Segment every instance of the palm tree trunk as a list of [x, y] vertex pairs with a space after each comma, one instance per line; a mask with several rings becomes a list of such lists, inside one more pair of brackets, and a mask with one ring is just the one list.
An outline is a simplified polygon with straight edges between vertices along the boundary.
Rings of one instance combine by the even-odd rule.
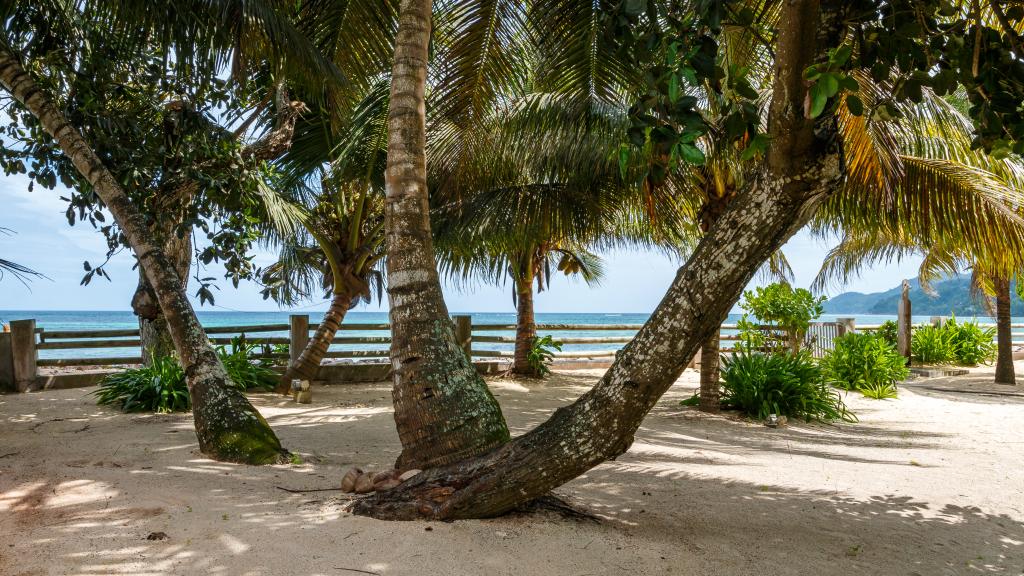
[[428, 49], [431, 32], [431, 0], [402, 0], [395, 48], [388, 127], [388, 149], [386, 175], [386, 236], [388, 284], [392, 338], [391, 352], [395, 421], [403, 449], [396, 465], [400, 468], [428, 468], [481, 454], [508, 441], [509, 434], [498, 404], [457, 342], [440, 287], [431, 235], [426, 177], [425, 101]]
[[537, 376], [538, 372], [529, 364], [529, 354], [537, 334], [534, 311], [533, 284], [531, 276], [515, 280], [517, 295], [517, 322], [515, 348], [512, 369], [512, 373], [530, 376]]
[[351, 305], [354, 296], [336, 287], [331, 303], [313, 336], [309, 341], [294, 364], [289, 364], [282, 377], [276, 391], [280, 393], [287, 393], [292, 379], [298, 379], [311, 380], [315, 378], [322, 362], [345, 316]]
[[204, 454], [219, 460], [258, 464], [281, 461], [285, 454], [278, 439], [265, 420], [230, 381], [184, 293], [182, 283], [159, 242], [155, 241], [142, 216], [120, 185], [79, 132], [71, 125], [46, 94], [23, 68], [16, 56], [5, 48], [0, 50], [0, 84], [30, 111], [92, 186], [118, 223], [135, 253], [169, 325], [181, 363], [185, 371], [193, 405], [194, 422], [200, 449]]
[[646, 414], [675, 381], [702, 342], [713, 334], [759, 266], [807, 221], [823, 200], [842, 186], [841, 151], [832, 144], [839, 133], [831, 112], [813, 121], [804, 117], [804, 100], [808, 89], [802, 78], [803, 71], [825, 48], [837, 46], [844, 30], [838, 0], [822, 0], [830, 18], [819, 18], [819, 0], [795, 0], [782, 4], [772, 100], [769, 115], [772, 143], [766, 162], [697, 247], [644, 327], [617, 357], [612, 366], [592, 389], [571, 405], [561, 408], [541, 426], [482, 456], [425, 471], [393, 489], [354, 503], [355, 512], [388, 519], [435, 518], [451, 519], [488, 517], [502, 514], [574, 478], [602, 462], [626, 451]]
[[700, 384], [698, 409], [703, 412], [716, 413], [720, 411], [719, 357], [720, 341], [720, 331], [716, 330], [701, 346], [700, 351], [701, 366], [700, 371]]
[[995, 374], [995, 383], [1015, 385], [1015, 370], [1013, 362], [1013, 354], [1011, 316], [1011, 297], [1010, 282], [1008, 278], [1001, 276], [993, 279], [995, 291], [997, 332], [997, 356]]

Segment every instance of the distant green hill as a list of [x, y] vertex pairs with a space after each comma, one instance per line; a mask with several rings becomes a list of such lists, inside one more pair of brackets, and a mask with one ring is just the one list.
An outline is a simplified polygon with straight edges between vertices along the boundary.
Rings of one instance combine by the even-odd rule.
[[[921, 288], [917, 279], [911, 280], [910, 296], [913, 315], [938, 315], [947, 316], [953, 314], [964, 317], [977, 316], [987, 316], [984, 306], [972, 298], [970, 292], [970, 277], [966, 275], [959, 275], [931, 284], [936, 296], [927, 295]], [[902, 286], [897, 286], [888, 291], [868, 294], [856, 292], [843, 293], [829, 299], [824, 305], [825, 314], [877, 314], [896, 315]], [[1012, 306], [1012, 316], [1024, 316], [1024, 303], [1014, 295]]]

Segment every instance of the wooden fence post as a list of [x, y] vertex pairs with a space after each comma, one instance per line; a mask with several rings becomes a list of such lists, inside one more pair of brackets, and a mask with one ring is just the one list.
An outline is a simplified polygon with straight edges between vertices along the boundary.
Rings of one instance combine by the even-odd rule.
[[16, 390], [13, 364], [13, 356], [11, 346], [11, 332], [0, 332], [0, 390], [7, 391], [12, 391]]
[[470, 359], [472, 361], [472, 317], [469, 315], [456, 315], [453, 317], [455, 324], [455, 333], [456, 341]]
[[18, 320], [10, 322], [11, 332], [11, 347], [15, 385], [15, 389], [20, 392], [26, 391], [33, 385], [37, 375], [37, 365], [38, 355], [36, 341], [36, 322], [33, 318], [25, 320]]
[[902, 291], [901, 298], [898, 305], [897, 336], [897, 351], [908, 360], [908, 364], [911, 356], [912, 324], [911, 320], [912, 312], [912, 308], [909, 293], [910, 287], [908, 281], [904, 280], [902, 286]]
[[298, 360], [302, 352], [306, 347], [309, 341], [309, 315], [289, 315], [289, 366], [295, 364]]
[[850, 333], [854, 333], [856, 330], [856, 323], [855, 318], [844, 317], [846, 318], [837, 318], [836, 322], [838, 326], [837, 336], [843, 336]]

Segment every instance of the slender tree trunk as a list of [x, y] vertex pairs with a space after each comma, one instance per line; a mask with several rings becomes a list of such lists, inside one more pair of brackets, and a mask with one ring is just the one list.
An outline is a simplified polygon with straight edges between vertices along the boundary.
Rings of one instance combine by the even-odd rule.
[[[174, 344], [170, 329], [144, 271], [140, 267], [138, 285], [132, 300], [132, 308], [139, 321], [142, 356], [143, 364], [149, 365], [153, 358], [169, 356], [174, 352]], [[178, 276], [181, 280], [183, 291], [187, 284], [192, 254], [191, 237], [187, 234], [180, 238], [174, 233], [174, 222], [161, 222], [150, 228], [156, 238], [162, 238], [164, 252], [171, 261]]]
[[698, 409], [703, 412], [715, 413], [720, 411], [719, 355], [720, 351], [720, 331], [716, 331], [705, 340], [700, 349], [701, 362], [700, 373], [700, 385]]
[[386, 236], [388, 284], [392, 338], [391, 353], [395, 418], [403, 450], [396, 464], [399, 468], [427, 468], [479, 455], [508, 441], [509, 434], [498, 404], [457, 342], [440, 287], [430, 229], [425, 150], [425, 90], [428, 50], [431, 31], [431, 0], [402, 0], [394, 59], [388, 127], [388, 150], [386, 174]]
[[528, 359], [533, 343], [537, 336], [534, 312], [534, 300], [532, 274], [516, 280], [517, 302], [517, 319], [516, 338], [512, 372], [518, 374], [529, 376], [538, 376], [538, 372], [531, 366]]
[[290, 364], [285, 371], [276, 392], [285, 393], [290, 389], [291, 379], [298, 379], [311, 380], [315, 378], [322, 362], [355, 296], [345, 291], [340, 291], [336, 288], [330, 305], [313, 336], [309, 341], [294, 364]]
[[571, 405], [556, 410], [550, 419], [530, 432], [482, 456], [425, 471], [395, 488], [354, 503], [355, 512], [390, 519], [435, 518], [449, 519], [486, 517], [502, 514], [627, 451], [644, 416], [674, 382], [701, 343], [715, 331], [759, 266], [811, 217], [821, 202], [842, 185], [841, 153], [835, 144], [838, 133], [834, 116], [828, 113], [814, 121], [804, 118], [806, 87], [801, 74], [820, 52], [839, 43], [843, 30], [838, 4], [828, 0], [829, 18], [820, 18], [818, 0], [795, 0], [782, 4], [772, 102], [769, 113], [772, 143], [765, 165], [747, 181], [751, 183], [732, 203], [681, 269], [653, 315], [594, 387]]
[[995, 291], [997, 332], [997, 356], [995, 374], [995, 383], [1016, 385], [1015, 370], [1013, 362], [1013, 354], [1011, 316], [1011, 301], [1010, 280], [1005, 277], [998, 277], [993, 279]]
[[120, 185], [79, 132], [70, 124], [46, 94], [23, 68], [16, 56], [7, 49], [0, 49], [0, 83], [39, 120], [42, 126], [90, 183], [116, 220], [134, 251], [148, 279], [173, 335], [176, 349], [185, 372], [192, 401], [195, 426], [200, 448], [204, 454], [219, 460], [249, 463], [267, 463], [280, 461], [286, 453], [266, 421], [230, 381], [185, 295], [181, 282], [160, 243], [155, 241], [142, 216]]

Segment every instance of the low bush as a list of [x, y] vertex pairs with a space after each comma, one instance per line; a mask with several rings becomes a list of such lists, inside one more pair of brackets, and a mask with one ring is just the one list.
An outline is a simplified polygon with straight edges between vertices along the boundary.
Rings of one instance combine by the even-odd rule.
[[[162, 413], [190, 411], [191, 401], [184, 373], [177, 359], [171, 356], [153, 358], [149, 365], [112, 374], [102, 380], [95, 394], [99, 405], [116, 405], [126, 412], [155, 412]], [[218, 347], [217, 352], [233, 385], [243, 390], [254, 389], [271, 390], [277, 385], [278, 375], [266, 365], [252, 362], [250, 355], [256, 346], [247, 344], [241, 339], [235, 339], [230, 348]]]
[[990, 363], [994, 360], [997, 350], [994, 328], [983, 328], [973, 322], [957, 323], [956, 319], [952, 318], [944, 324], [944, 328], [950, 333], [949, 340], [955, 363], [962, 366], [973, 366]]
[[881, 324], [875, 334], [892, 346], [896, 348], [898, 341], [898, 326], [896, 322], [892, 320], [887, 320]]
[[154, 357], [148, 365], [112, 374], [102, 379], [98, 390], [94, 392], [100, 405], [116, 405], [126, 412], [157, 412], [161, 413], [187, 411], [191, 409], [191, 402], [183, 370], [175, 358], [167, 357]]
[[953, 363], [954, 355], [948, 332], [941, 326], [925, 325], [914, 327], [911, 343], [911, 354], [915, 361], [926, 364], [944, 364]]
[[545, 376], [551, 373], [549, 366], [554, 358], [554, 351], [561, 351], [562, 343], [553, 339], [549, 334], [542, 337], [535, 337], [532, 342], [527, 358], [528, 364], [538, 376]]
[[850, 333], [835, 339], [833, 350], [829, 351], [820, 363], [825, 377], [832, 385], [847, 390], [855, 390], [873, 398], [896, 398], [897, 383], [906, 379], [909, 375], [905, 360], [883, 336], [865, 333]]
[[927, 364], [947, 364], [951, 363], [964, 366], [973, 366], [994, 361], [996, 351], [995, 330], [991, 328], [983, 328], [973, 322], [958, 322], [954, 317], [937, 326], [931, 325], [915, 327], [911, 344], [912, 355], [914, 360]]
[[252, 389], [273, 390], [277, 384], [280, 376], [268, 366], [262, 363], [252, 361], [251, 357], [259, 345], [247, 343], [244, 338], [232, 338], [230, 348], [222, 346], [217, 348], [217, 352], [232, 381], [238, 386], [246, 390]]
[[842, 420], [852, 422], [857, 418], [848, 410], [837, 392], [828, 385], [819, 366], [808, 353], [766, 355], [758, 352], [741, 351], [723, 359], [722, 374], [722, 403], [724, 407], [737, 409], [755, 418], [766, 419], [772, 413], [789, 417], [826, 421]]

